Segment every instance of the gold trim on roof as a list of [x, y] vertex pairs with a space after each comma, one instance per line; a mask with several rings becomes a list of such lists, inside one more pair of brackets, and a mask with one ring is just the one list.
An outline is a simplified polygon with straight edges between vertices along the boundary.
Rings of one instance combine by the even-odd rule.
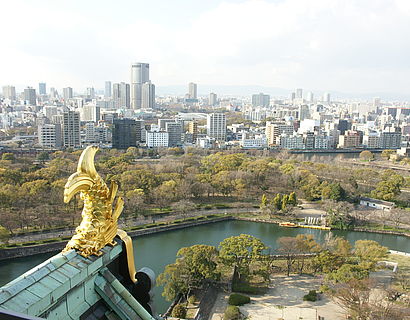
[[101, 255], [100, 250], [108, 244], [115, 245], [114, 237], [116, 236], [118, 227], [118, 219], [123, 209], [124, 203], [123, 199], [119, 196], [113, 209], [113, 205], [118, 189], [118, 185], [112, 181], [110, 189], [96, 171], [94, 164], [94, 157], [99, 147], [89, 146], [81, 154], [77, 168], [77, 172], [70, 176], [65, 186], [64, 195], [64, 202], [68, 203], [74, 195], [80, 192], [80, 196], [84, 203], [82, 214], [82, 220], [80, 224], [76, 229], [76, 233], [67, 244], [63, 252], [72, 249], [78, 250], [81, 255], [85, 257], [92, 255]]

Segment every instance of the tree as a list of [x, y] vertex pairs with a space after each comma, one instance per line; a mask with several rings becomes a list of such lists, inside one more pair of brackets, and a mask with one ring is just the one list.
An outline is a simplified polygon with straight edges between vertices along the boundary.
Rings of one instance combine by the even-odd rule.
[[354, 224], [354, 220], [350, 213], [353, 211], [353, 205], [347, 202], [341, 201], [337, 202], [333, 200], [327, 200], [323, 202], [323, 208], [327, 213], [327, 224], [335, 226], [340, 229], [345, 230]]
[[345, 190], [341, 187], [340, 183], [330, 183], [322, 187], [322, 191], [321, 192], [322, 199], [328, 199], [336, 201], [340, 201], [345, 199], [346, 194]]
[[287, 210], [287, 208], [289, 196], [285, 194], [284, 196], [283, 194], [281, 206], [281, 211], [286, 212]]
[[305, 258], [302, 254], [316, 253], [320, 251], [321, 250], [320, 246], [315, 240], [313, 235], [305, 234], [300, 234], [296, 236], [296, 244], [298, 252], [302, 255], [300, 259], [298, 259], [298, 265], [299, 273], [302, 275], [305, 264]]
[[12, 161], [12, 162], [16, 160], [15, 155], [12, 153], [3, 153], [2, 156], [2, 160], [11, 161]]
[[9, 237], [10, 239], [10, 234], [9, 230], [8, 230], [4, 227], [0, 225], [0, 242], [3, 243], [8, 243]]
[[386, 172], [382, 175], [382, 179], [377, 185], [375, 189], [371, 191], [371, 196], [375, 198], [383, 200], [390, 201], [394, 200], [401, 192], [401, 188], [405, 182], [404, 177], [400, 175], [395, 173], [391, 170], [386, 170]]
[[391, 155], [396, 153], [396, 151], [395, 150], [387, 149], [385, 150], [383, 150], [381, 154], [381, 157], [387, 160], [389, 160]]
[[398, 208], [394, 208], [390, 210], [388, 218], [389, 221], [393, 222], [395, 227], [398, 228], [402, 222], [403, 224], [404, 222], [404, 218], [409, 215], [409, 211], [402, 209]]
[[295, 255], [299, 253], [298, 244], [298, 240], [294, 237], [281, 237], [277, 240], [278, 248], [279, 246], [278, 251], [286, 257], [287, 275], [289, 276], [293, 265], [296, 259]]
[[159, 275], [157, 280], [159, 285], [164, 285], [164, 289], [162, 295], [168, 300], [174, 299], [178, 294], [182, 294], [187, 298], [192, 288], [200, 288], [205, 281], [210, 280], [215, 280], [219, 279], [219, 273], [216, 272], [216, 261], [218, 254], [216, 247], [204, 245], [194, 245], [194, 246], [182, 248], [178, 251], [176, 262], [166, 266], [164, 272]]
[[363, 151], [362, 151], [359, 156], [360, 159], [365, 161], [369, 161], [374, 160], [374, 154], [371, 152], [367, 150]]
[[44, 162], [48, 160], [49, 160], [49, 153], [47, 152], [40, 152], [37, 156], [37, 160], [41, 161], [39, 162]]
[[402, 307], [396, 306], [393, 302], [386, 299], [388, 292], [382, 289], [378, 289], [376, 293], [374, 290], [374, 284], [371, 280], [365, 279], [361, 280], [353, 279], [347, 282], [338, 284], [330, 292], [333, 298], [343, 309], [347, 310], [352, 319], [361, 320], [399, 320], [403, 319]]
[[387, 256], [388, 252], [388, 248], [381, 246], [378, 242], [371, 240], [356, 240], [353, 253], [358, 258], [359, 264], [363, 265], [370, 271], [374, 270], [376, 263]]
[[276, 210], [281, 210], [282, 208], [282, 195], [278, 193], [273, 199], [273, 204]]
[[195, 204], [192, 202], [188, 200], [186, 200], [182, 199], [184, 200], [179, 200], [179, 201], [172, 204], [171, 207], [177, 212], [185, 216], [187, 215], [187, 213], [195, 209]]
[[221, 263], [225, 265], [230, 267], [234, 267], [238, 273], [239, 279], [246, 279], [250, 272], [249, 267], [251, 263], [258, 260], [262, 255], [263, 250], [268, 249], [263, 242], [255, 237], [246, 234], [242, 234], [238, 236], [234, 236], [224, 239], [219, 245], [219, 256]]
[[263, 194], [261, 200], [260, 209], [264, 210], [264, 208], [266, 208], [268, 201], [268, 200], [265, 194]]
[[289, 204], [295, 206], [297, 205], [297, 201], [296, 194], [295, 192], [291, 192], [289, 196], [289, 201], [288, 199]]

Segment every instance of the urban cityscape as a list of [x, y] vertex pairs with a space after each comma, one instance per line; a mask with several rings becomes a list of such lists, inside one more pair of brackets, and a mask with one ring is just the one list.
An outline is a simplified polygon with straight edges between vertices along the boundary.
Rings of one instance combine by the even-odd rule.
[[[326, 92], [319, 97], [310, 92], [304, 92], [303, 88], [298, 88], [286, 97], [275, 97], [262, 93], [256, 93], [248, 97], [224, 97], [223, 93], [211, 92], [207, 95], [198, 96], [198, 84], [191, 82], [187, 85], [187, 93], [183, 96], [155, 96], [155, 84], [150, 80], [149, 63], [132, 63], [130, 67], [130, 82], [113, 83], [107, 80], [103, 89], [87, 88], [86, 92], [78, 93], [71, 86], [58, 90], [52, 87], [47, 90], [46, 82], [38, 83], [38, 88], [28, 87], [18, 93], [13, 85], [3, 86], [1, 108], [2, 148], [14, 147], [57, 150], [68, 148], [81, 148], [93, 144], [105, 148], [126, 149], [130, 147], [154, 148], [191, 147], [211, 149], [276, 149], [314, 151], [327, 151], [361, 149], [379, 150], [396, 148], [402, 156], [407, 155], [407, 147], [410, 140], [410, 107], [405, 103], [382, 101], [379, 97], [369, 101], [338, 101]], [[12, 134], [14, 129], [31, 128], [28, 134]]]
[[410, 320], [410, 140], [409, 43], [404, 36], [410, 32], [410, 0], [150, 0], [88, 1], [15, 0], [2, 3], [0, 66], [0, 320]]

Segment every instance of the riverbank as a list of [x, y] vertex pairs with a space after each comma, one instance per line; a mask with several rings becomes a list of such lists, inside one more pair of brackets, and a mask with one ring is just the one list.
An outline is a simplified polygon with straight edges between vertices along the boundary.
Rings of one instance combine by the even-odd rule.
[[[169, 231], [193, 227], [211, 223], [213, 223], [236, 219], [232, 216], [228, 215], [208, 215], [206, 216], [193, 217], [174, 221], [170, 223], [163, 222], [137, 226], [126, 230], [129, 236], [133, 238], [146, 235]], [[37, 244], [0, 249], [0, 261], [14, 258], [25, 257], [38, 254], [62, 250], [69, 239], [63, 241], [59, 241]]]
[[[214, 223], [233, 220], [253, 222], [268, 224], [278, 224], [284, 220], [280, 219], [266, 219], [254, 218], [247, 216], [224, 214], [212, 214], [210, 215], [190, 217], [183, 219], [179, 219], [171, 221], [165, 221], [136, 226], [126, 229], [127, 233], [133, 238], [146, 235], [175, 230], [189, 228], [206, 224]], [[36, 243], [25, 243], [0, 249], [0, 261], [14, 258], [25, 257], [43, 253], [58, 251], [63, 249], [70, 238], [64, 239], [50, 239], [44, 240], [44, 243], [34, 244]], [[364, 232], [403, 236], [410, 238], [410, 233], [403, 233], [384, 230], [378, 230], [362, 228], [355, 228], [349, 231]]]

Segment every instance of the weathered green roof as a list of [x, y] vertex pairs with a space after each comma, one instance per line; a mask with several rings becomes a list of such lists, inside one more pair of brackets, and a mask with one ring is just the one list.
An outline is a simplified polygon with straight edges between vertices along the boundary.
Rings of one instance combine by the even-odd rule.
[[102, 249], [103, 254], [99, 257], [93, 256], [85, 258], [78, 254], [74, 250], [64, 253], [60, 253], [56, 255], [17, 278], [0, 289], [0, 308], [49, 319], [76, 319], [102, 298], [95, 291], [94, 281], [99, 271], [119, 256], [122, 250], [121, 244], [113, 247], [107, 246]]

